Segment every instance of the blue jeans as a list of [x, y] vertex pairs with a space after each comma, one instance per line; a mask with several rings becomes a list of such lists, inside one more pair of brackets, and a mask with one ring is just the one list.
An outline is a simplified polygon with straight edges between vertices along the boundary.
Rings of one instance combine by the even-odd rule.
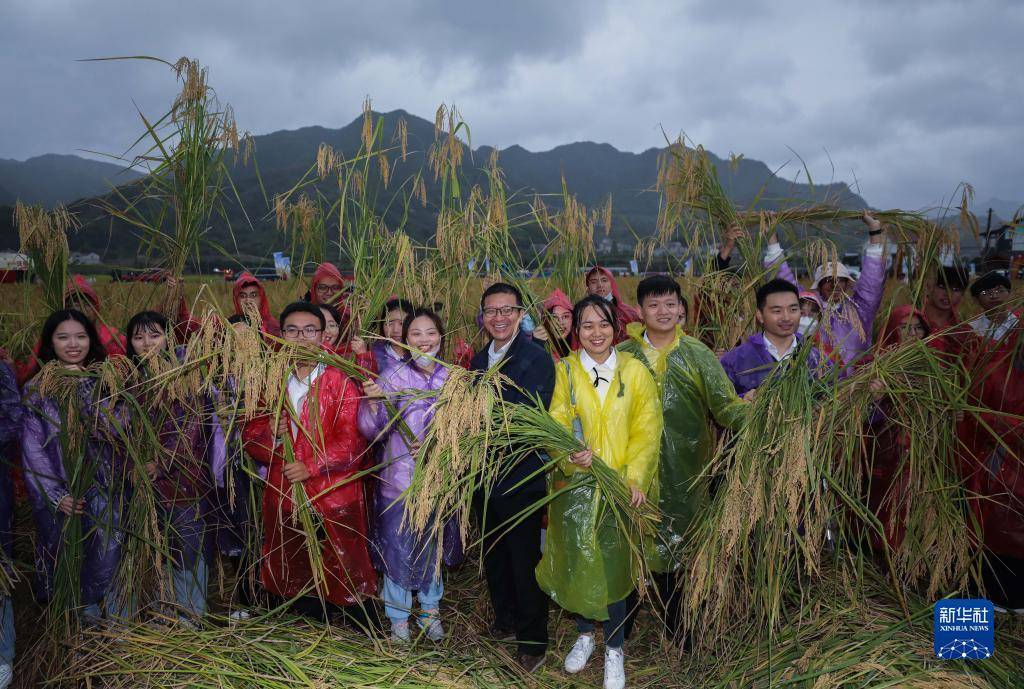
[[[608, 613], [609, 619], [602, 623], [605, 639], [605, 646], [609, 648], [618, 649], [622, 647], [624, 642], [624, 636], [625, 624], [629, 607], [628, 598], [608, 605]], [[576, 616], [577, 629], [582, 634], [593, 634], [595, 627], [595, 623], [580, 616]]]
[[13, 605], [10, 596], [4, 596], [0, 605], [0, 663], [5, 663], [13, 666], [13, 662], [15, 655], [15, 631], [13, 609]]
[[[386, 575], [383, 575], [383, 589], [382, 593], [387, 617], [393, 621], [403, 621], [408, 619], [412, 608], [412, 590], [403, 588]], [[422, 611], [436, 613], [444, 591], [443, 582], [439, 573], [437, 580], [431, 584], [428, 588], [419, 590], [417, 595]]]

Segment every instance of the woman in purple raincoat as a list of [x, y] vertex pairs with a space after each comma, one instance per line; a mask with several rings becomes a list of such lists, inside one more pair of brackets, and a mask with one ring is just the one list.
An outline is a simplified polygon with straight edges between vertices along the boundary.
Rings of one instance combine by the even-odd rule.
[[[417, 592], [421, 610], [418, 622], [429, 638], [436, 641], [445, 636], [439, 615], [439, 605], [443, 592], [442, 576], [437, 565], [436, 544], [424, 541], [402, 526], [404, 505], [399, 496], [410, 486], [415, 464], [415, 455], [432, 419], [436, 395], [422, 394], [439, 390], [448, 376], [447, 369], [433, 360], [440, 352], [444, 334], [443, 325], [436, 313], [426, 308], [417, 308], [408, 314], [403, 324], [402, 341], [414, 350], [405, 361], [386, 370], [377, 380], [363, 386], [368, 399], [360, 408], [358, 420], [361, 433], [369, 440], [381, 439], [385, 444], [374, 492], [371, 526], [372, 554], [375, 566], [383, 573], [383, 597], [394, 640], [408, 641], [410, 637], [408, 620], [412, 605], [412, 592]], [[445, 525], [442, 559], [449, 567], [461, 561], [462, 547], [456, 523], [452, 521]], [[402, 420], [417, 439], [410, 447], [389, 417], [387, 407], [379, 400], [387, 397], [400, 412]]]
[[[214, 496], [212, 476], [223, 471], [226, 461], [225, 439], [211, 400], [205, 397], [186, 400], [171, 399], [163, 392], [147, 391], [140, 396], [140, 405], [148, 412], [164, 452], [144, 466], [156, 493], [161, 529], [168, 546], [172, 568], [171, 581], [176, 604], [184, 614], [198, 617], [205, 615], [209, 559], [212, 542], [208, 527]], [[147, 310], [134, 316], [126, 329], [128, 355], [136, 359], [168, 355], [167, 321], [161, 314]], [[180, 348], [173, 353], [180, 362], [183, 352]]]
[[[121, 527], [129, 494], [128, 474], [123, 454], [116, 452], [115, 442], [121, 434], [123, 411], [101, 402], [97, 378], [84, 376], [77, 380], [76, 412], [86, 429], [62, 429], [67, 420], [57, 399], [40, 394], [37, 375], [26, 386], [21, 434], [25, 482], [37, 529], [36, 554], [39, 585], [37, 596], [43, 601], [52, 600], [57, 585], [67, 585], [71, 582], [55, 582], [59, 555], [67, 518], [74, 516], [80, 519], [83, 542], [83, 559], [78, 582], [85, 620], [94, 621], [102, 616], [101, 606], [106, 603], [108, 617], [123, 616], [125, 611], [113, 608], [108, 598], [120, 560], [123, 538]], [[42, 365], [56, 360], [68, 369], [82, 371], [88, 366], [104, 359], [106, 355], [94, 327], [85, 315], [75, 310], [61, 310], [51, 315], [44, 325], [39, 358]], [[63, 456], [62, 431], [86, 433], [78, 478], [68, 475], [69, 458]]]

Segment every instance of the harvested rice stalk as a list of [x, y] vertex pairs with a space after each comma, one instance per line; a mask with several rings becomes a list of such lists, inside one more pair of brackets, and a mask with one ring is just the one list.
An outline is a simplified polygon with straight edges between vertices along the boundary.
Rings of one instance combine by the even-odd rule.
[[141, 115], [145, 131], [140, 139], [148, 142], [149, 149], [131, 163], [149, 169], [136, 199], [128, 199], [123, 191], [115, 189], [112, 201], [104, 201], [103, 206], [113, 217], [125, 222], [139, 232], [147, 251], [160, 257], [172, 277], [181, 277], [187, 264], [198, 260], [200, 247], [215, 215], [223, 213], [222, 196], [230, 186], [228, 169], [241, 151], [241, 140], [231, 106], [221, 103], [208, 83], [208, 72], [195, 61], [183, 57], [172, 65], [162, 60], [155, 60], [171, 67], [181, 84], [181, 89], [169, 111], [154, 122]]
[[411, 483], [402, 496], [405, 507], [403, 522], [417, 533], [431, 538], [437, 545], [438, 558], [443, 551], [444, 524], [457, 518], [462, 539], [466, 540], [469, 530], [469, 512], [476, 493], [493, 485], [500, 472], [500, 464], [494, 460], [490, 445], [495, 435], [495, 409], [502, 385], [511, 383], [498, 372], [474, 372], [452, 366], [448, 377], [438, 394], [433, 419], [418, 455]]
[[[648, 578], [644, 550], [656, 536], [656, 524], [661, 520], [656, 504], [646, 502], [637, 508], [631, 504], [631, 490], [622, 475], [595, 455], [589, 471], [576, 474], [593, 485], [600, 505], [596, 524], [603, 524], [608, 517], [626, 540], [630, 550], [638, 583]], [[495, 425], [499, 432], [496, 437], [512, 448], [504, 460], [513, 463], [522, 455], [541, 448], [551, 456], [550, 467], [571, 453], [584, 449], [583, 443], [568, 429], [552, 417], [541, 404], [535, 406], [502, 404], [495, 411]], [[541, 508], [563, 491], [578, 488], [580, 483], [574, 482], [561, 491], [552, 492], [541, 501], [514, 518], [516, 522], [528, 513]], [[487, 529], [500, 530], [511, 525], [486, 525]], [[640, 585], [639, 590], [642, 594], [646, 587]]]
[[61, 205], [48, 212], [40, 206], [27, 206], [18, 201], [15, 206], [14, 221], [19, 231], [20, 251], [29, 256], [33, 271], [41, 283], [44, 303], [48, 311], [52, 312], [64, 308], [64, 296], [68, 278], [69, 249], [67, 236], [69, 231], [77, 229], [78, 221]]
[[808, 374], [807, 359], [811, 350], [807, 346], [780, 366], [757, 391], [748, 422], [732, 444], [718, 449], [708, 473], [720, 476], [721, 484], [709, 505], [692, 523], [688, 551], [682, 558], [688, 584], [683, 608], [694, 642], [709, 648], [724, 642], [733, 619], [748, 617], [770, 630], [782, 624], [782, 593], [790, 586], [801, 585], [820, 572], [824, 542], [833, 499], [821, 481], [827, 473], [828, 458], [818, 458], [813, 449], [815, 396], [824, 393]]

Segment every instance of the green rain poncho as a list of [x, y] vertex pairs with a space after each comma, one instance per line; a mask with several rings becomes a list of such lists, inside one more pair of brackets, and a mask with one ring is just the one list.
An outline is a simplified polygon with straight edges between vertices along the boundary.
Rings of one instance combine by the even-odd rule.
[[[549, 505], [549, 523], [543, 557], [536, 569], [538, 584], [561, 607], [589, 619], [608, 620], [607, 605], [624, 599], [634, 590], [639, 575], [626, 537], [619, 529], [609, 511], [600, 509], [602, 496], [587, 479], [590, 471], [581, 469], [566, 458], [560, 461], [551, 474], [551, 491], [569, 488], [555, 498]], [[556, 384], [550, 407], [551, 416], [571, 430], [574, 418], [580, 420], [586, 445], [610, 467], [618, 471], [625, 481], [651, 495], [656, 491], [658, 444], [662, 421], [656, 384], [648, 370], [628, 353], [618, 354], [615, 374], [603, 403], [595, 390], [589, 373], [583, 369], [576, 352], [556, 364]]]
[[648, 565], [654, 572], [671, 572], [678, 566], [684, 535], [695, 513], [708, 499], [706, 481], [693, 481], [702, 471], [713, 453], [715, 441], [712, 420], [727, 429], [737, 430], [747, 417], [747, 404], [737, 396], [733, 386], [715, 355], [707, 346], [678, 329], [676, 342], [659, 352], [652, 362], [649, 357], [651, 351], [644, 339], [645, 328], [640, 322], [627, 325], [628, 340], [619, 345], [619, 350], [632, 354], [653, 373], [660, 390], [664, 420], [657, 483], [659, 508], [663, 514], [655, 541], [648, 549]]

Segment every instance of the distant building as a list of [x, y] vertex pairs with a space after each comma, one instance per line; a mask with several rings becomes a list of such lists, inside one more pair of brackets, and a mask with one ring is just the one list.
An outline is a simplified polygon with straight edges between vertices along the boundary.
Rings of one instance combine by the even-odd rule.
[[83, 254], [79, 252], [71, 252], [68, 259], [70, 264], [77, 265], [97, 265], [101, 263], [101, 257], [97, 254], [93, 252]]

